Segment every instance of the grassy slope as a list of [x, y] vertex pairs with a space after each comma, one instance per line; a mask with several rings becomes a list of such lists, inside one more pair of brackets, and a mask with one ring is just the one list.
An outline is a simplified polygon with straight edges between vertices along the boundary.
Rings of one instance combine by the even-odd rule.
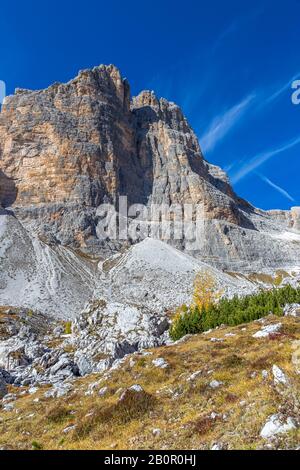
[[[35, 446], [50, 449], [208, 449], [215, 443], [221, 443], [223, 447], [231, 449], [253, 449], [265, 447], [266, 443], [258, 434], [268, 417], [280, 409], [288, 416], [299, 416], [299, 406], [300, 375], [296, 375], [296, 367], [291, 358], [300, 338], [300, 320], [293, 318], [281, 318], [269, 316], [265, 320], [265, 324], [283, 322], [282, 332], [269, 338], [257, 339], [251, 335], [263, 326], [257, 322], [232, 328], [222, 327], [208, 334], [196, 335], [176, 344], [151, 350], [152, 354], [147, 356], [137, 355], [128, 356], [120, 369], [110, 372], [106, 378], [103, 374], [94, 374], [76, 381], [74, 389], [69, 396], [56, 399], [44, 398], [45, 389], [41, 389], [34, 395], [25, 394], [17, 398], [14, 411], [0, 411], [0, 448], [17, 449], [30, 449]], [[143, 400], [129, 400], [124, 406], [119, 403], [120, 389], [139, 383], [147, 393]], [[296, 430], [284, 435], [272, 442], [272, 447], [296, 448], [300, 441], [300, 431]], [[273, 386], [272, 364], [277, 364], [290, 378], [290, 387]], [[102, 397], [96, 392], [92, 395], [85, 395], [88, 385], [97, 381], [100, 387], [108, 386], [108, 393]], [[152, 359], [162, 356], [169, 364], [169, 368], [161, 369], [153, 366]], [[222, 386], [213, 390], [209, 385], [213, 379], [224, 382]], [[202, 370], [194, 381], [186, 381], [190, 374]], [[65, 434], [63, 429], [76, 424], [76, 428]], [[211, 337], [224, 339], [224, 342], [210, 342]], [[262, 376], [262, 370], [267, 370], [269, 374], [265, 380]], [[160, 428], [160, 435], [154, 435], [152, 430]], [[214, 419], [209, 416], [213, 412], [218, 413]], [[230, 332], [237, 336], [224, 336]]]

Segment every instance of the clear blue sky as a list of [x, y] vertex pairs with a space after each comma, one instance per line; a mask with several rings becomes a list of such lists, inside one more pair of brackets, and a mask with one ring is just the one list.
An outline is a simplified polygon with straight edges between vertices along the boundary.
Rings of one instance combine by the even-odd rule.
[[133, 95], [144, 89], [154, 89], [156, 93], [178, 103], [183, 109], [200, 140], [206, 159], [228, 170], [237, 192], [254, 204], [263, 208], [288, 208], [300, 204], [299, 164], [300, 150], [300, 105], [296, 106], [291, 103], [291, 84], [294, 78], [300, 79], [300, 0], [252, 1], [217, 0], [201, 1], [154, 0], [150, 2], [111, 0], [87, 0], [79, 2], [66, 0], [16, 1], [1, 4], [0, 29], [0, 80], [6, 81], [8, 93], [12, 93], [16, 86], [35, 89], [45, 87], [55, 81], [66, 81], [74, 77], [79, 70], [103, 63], [114, 63], [130, 81]]

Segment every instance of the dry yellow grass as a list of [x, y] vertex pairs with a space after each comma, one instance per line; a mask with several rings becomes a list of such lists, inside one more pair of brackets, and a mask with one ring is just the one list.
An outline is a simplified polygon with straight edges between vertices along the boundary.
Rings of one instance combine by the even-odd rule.
[[[295, 342], [300, 339], [300, 319], [271, 317], [265, 318], [266, 324], [283, 322], [282, 333], [258, 340], [251, 335], [263, 326], [258, 322], [232, 328], [222, 327], [208, 334], [196, 335], [176, 344], [151, 350], [149, 355], [136, 354], [127, 357], [122, 367], [107, 374], [95, 374], [76, 380], [73, 393], [59, 399], [46, 399], [42, 388], [34, 395], [19, 395], [12, 411], [0, 411], [0, 448], [14, 449], [209, 449], [216, 442], [229, 449], [260, 449], [266, 444], [258, 434], [269, 416], [281, 409], [290, 416], [299, 413], [299, 401], [300, 377], [292, 360]], [[299, 445], [300, 435], [298, 430], [286, 434], [274, 441], [273, 447], [294, 448]], [[287, 389], [274, 386], [271, 368], [276, 363], [289, 377], [291, 386]], [[123, 402], [119, 401], [121, 392], [134, 384], [140, 384], [146, 392], [137, 400], [130, 396]], [[85, 395], [90, 383], [98, 382], [98, 389], [105, 386], [109, 388], [105, 396], [99, 396], [97, 389], [93, 395]], [[157, 368], [151, 362], [160, 356], [170, 365], [165, 369]], [[222, 385], [214, 390], [209, 384], [213, 380], [221, 381]], [[193, 380], [188, 380], [191, 374], [201, 371]], [[268, 370], [268, 378], [262, 376], [262, 370]], [[211, 337], [223, 340], [211, 342]], [[63, 431], [70, 426], [75, 426], [67, 432]], [[224, 336], [231, 332], [236, 336]]]

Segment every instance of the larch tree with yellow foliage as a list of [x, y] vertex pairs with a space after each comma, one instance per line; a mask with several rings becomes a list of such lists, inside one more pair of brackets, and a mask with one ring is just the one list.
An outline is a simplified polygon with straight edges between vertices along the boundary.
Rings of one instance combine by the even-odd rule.
[[217, 289], [216, 281], [212, 274], [207, 271], [203, 271], [198, 273], [195, 278], [194, 282], [194, 286], [193, 299], [192, 307], [197, 307], [200, 311], [203, 309], [215, 304], [219, 301], [223, 294], [223, 292]]
[[217, 289], [216, 281], [212, 275], [207, 271], [204, 271], [197, 274], [194, 283], [193, 302], [189, 307], [183, 305], [177, 309], [170, 329], [170, 335], [172, 339], [176, 340], [188, 333], [194, 334], [203, 331], [203, 313], [214, 307], [223, 295], [223, 293]]

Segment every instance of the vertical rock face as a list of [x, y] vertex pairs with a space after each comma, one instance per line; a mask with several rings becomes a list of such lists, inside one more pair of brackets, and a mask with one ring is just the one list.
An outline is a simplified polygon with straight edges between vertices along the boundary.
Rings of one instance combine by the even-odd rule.
[[[4, 208], [11, 207], [23, 224], [43, 241], [70, 246], [87, 252], [106, 256], [107, 245], [97, 237], [96, 227], [98, 218], [95, 210], [102, 203], [110, 203], [118, 207], [118, 195], [127, 195], [129, 204], [202, 204], [205, 231], [199, 247], [192, 253], [206, 261], [226, 267], [238, 264], [242, 266], [260, 261], [272, 265], [300, 259], [300, 247], [295, 244], [284, 247], [281, 239], [266, 234], [283, 233], [287, 230], [300, 231], [300, 210], [264, 212], [256, 209], [235, 195], [224, 171], [204, 160], [198, 141], [179, 107], [164, 99], [157, 99], [153, 92], [145, 91], [130, 101], [129, 86], [116, 67], [102, 65], [93, 69], [80, 72], [76, 78], [65, 84], [55, 84], [42, 91], [17, 90], [15, 95], [7, 98], [0, 114], [0, 205]], [[179, 242], [180, 249], [188, 249], [184, 239]], [[119, 249], [117, 243], [110, 248]]]
[[136, 178], [138, 167], [136, 160], [134, 127], [130, 110], [129, 89], [127, 82], [122, 79], [118, 70], [112, 66], [102, 66], [96, 69], [80, 72], [77, 78], [64, 85], [56, 84], [45, 90], [34, 92], [19, 89], [16, 95], [7, 99], [1, 114], [0, 125], [0, 199], [2, 206], [10, 206], [13, 202], [16, 211], [21, 218], [33, 222], [35, 228], [41, 235], [65, 244], [85, 245], [95, 237], [94, 224], [94, 210], [100, 203], [107, 202], [115, 203], [118, 193], [128, 194], [133, 200], [141, 184], [141, 178]]
[[17, 203], [21, 206], [61, 203], [78, 203], [88, 205], [98, 204], [105, 195], [113, 195], [117, 185], [118, 174], [116, 164], [132, 151], [132, 131], [130, 123], [128, 87], [122, 80], [118, 71], [113, 66], [93, 71], [81, 72], [76, 79], [65, 85], [56, 84], [44, 91], [30, 92], [19, 90], [15, 96], [8, 98], [1, 115], [1, 150], [4, 174], [11, 175], [18, 181], [18, 192]]
[[151, 202], [155, 204], [196, 204], [203, 203], [206, 218], [226, 220], [233, 223], [242, 224], [242, 219], [236, 199], [225, 173], [219, 168], [209, 164], [204, 160], [197, 138], [178, 106], [163, 99], [158, 100], [153, 93], [146, 91], [133, 99], [132, 110], [136, 118], [137, 151], [139, 160], [142, 164], [146, 162], [145, 169], [147, 174], [150, 154], [152, 183]]

